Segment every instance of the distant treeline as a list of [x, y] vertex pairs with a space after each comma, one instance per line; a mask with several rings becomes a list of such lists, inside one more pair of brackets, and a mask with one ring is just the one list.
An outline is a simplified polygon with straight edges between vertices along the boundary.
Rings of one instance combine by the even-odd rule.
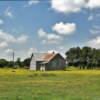
[[[100, 68], [100, 49], [97, 49], [89, 47], [84, 47], [82, 48], [78, 47], [74, 47], [72, 48], [71, 48], [65, 53], [66, 57], [66, 59], [68, 66], [73, 66], [77, 67], [81, 69], [89, 69]], [[23, 61], [19, 60], [21, 59], [19, 57], [16, 61], [12, 62], [14, 61], [8, 61], [4, 59], [0, 59], [0, 68], [8, 67], [11, 68], [29, 68], [30, 64], [31, 57], [29, 58], [27, 58]]]
[[73, 47], [75, 48], [70, 48], [69, 51], [68, 51], [64, 54], [66, 54], [66, 59], [67, 61], [69, 66], [73, 66], [78, 67], [81, 69], [89, 69], [100, 68], [100, 49], [97, 49], [89, 47], [82, 47], [84, 48], [77, 47]]
[[0, 59], [0, 68], [5, 68], [3, 67], [12, 68], [29, 68], [30, 64], [30, 58], [27, 58], [23, 61], [19, 60], [21, 59], [19, 58], [15, 61], [8, 61], [4, 59]]

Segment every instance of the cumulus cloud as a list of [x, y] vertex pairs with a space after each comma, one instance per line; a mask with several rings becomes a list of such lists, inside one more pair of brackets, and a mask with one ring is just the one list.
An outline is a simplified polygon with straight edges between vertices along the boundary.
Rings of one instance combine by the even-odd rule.
[[[56, 24], [52, 26], [52, 29], [53, 33], [49, 33], [44, 31], [42, 28], [38, 30], [38, 34], [41, 39], [42, 39], [42, 43], [45, 44], [59, 44], [63, 39], [63, 35], [70, 35], [74, 33], [76, 29], [76, 24], [74, 23], [68, 23], [58, 22], [60, 23], [56, 23]], [[55, 31], [56, 33], [57, 34], [54, 33]]]
[[56, 43], [56, 44], [60, 42], [62, 39], [62, 37], [58, 35], [51, 33], [49, 34], [47, 34], [47, 43]]
[[3, 40], [9, 42], [13, 42], [17, 39], [13, 38], [15, 37], [7, 33], [2, 30], [0, 30], [0, 40]]
[[43, 42], [44, 44], [49, 43], [47, 44], [59, 43], [61, 40], [62, 42], [62, 37], [56, 34], [52, 33], [48, 33], [46, 32], [42, 29], [41, 28], [38, 32], [39, 37], [43, 39]]
[[94, 47], [95, 48], [99, 48], [100, 50], [100, 36], [96, 36], [98, 37], [94, 38], [88, 42], [88, 45]]
[[4, 14], [10, 18], [14, 17], [13, 16], [12, 12], [10, 7], [7, 7], [4, 13]]
[[82, 9], [83, 8], [88, 9], [86, 8], [92, 9], [96, 8], [100, 8], [100, 0], [51, 0], [51, 8], [58, 12], [66, 14], [71, 13], [75, 13], [81, 11]]
[[100, 8], [100, 0], [88, 0], [88, 4], [87, 2], [86, 7], [90, 8], [91, 9], [96, 8]]
[[66, 13], [75, 12], [73, 13], [78, 12], [80, 11], [83, 6], [84, 8], [84, 6], [86, 2], [86, 0], [51, 0], [51, 5], [52, 9], [53, 9], [58, 12]]
[[58, 33], [62, 35], [69, 35], [74, 33], [76, 29], [76, 24], [74, 23], [67, 23], [59, 22], [61, 23], [56, 23], [52, 28], [52, 30], [57, 32]]
[[7, 44], [11, 43], [15, 43], [19, 44], [24, 43], [27, 41], [28, 37], [29, 36], [23, 35], [22, 35], [18, 37], [16, 37], [12, 35], [1, 30], [0, 31], [0, 40], [2, 48], [4, 46], [9, 46]]

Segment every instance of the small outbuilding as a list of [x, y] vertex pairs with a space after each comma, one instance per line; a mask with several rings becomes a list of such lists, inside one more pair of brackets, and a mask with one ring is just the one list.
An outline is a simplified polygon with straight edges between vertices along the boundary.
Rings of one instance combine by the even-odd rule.
[[32, 55], [30, 65], [30, 70], [65, 70], [66, 68], [66, 60], [62, 57], [64, 56], [62, 56], [58, 53], [53, 53], [55, 52], [51, 53], [36, 53]]

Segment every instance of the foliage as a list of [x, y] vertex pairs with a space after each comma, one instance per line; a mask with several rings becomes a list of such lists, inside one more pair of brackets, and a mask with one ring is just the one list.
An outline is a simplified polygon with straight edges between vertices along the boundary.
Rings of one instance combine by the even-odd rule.
[[20, 58], [19, 57], [15, 63], [15, 65], [21, 68], [23, 67], [23, 63], [22, 63]]
[[6, 66], [7, 66], [8, 62], [4, 59], [0, 59], [0, 67], [2, 68]]
[[23, 65], [28, 68], [29, 68], [30, 64], [31, 58], [27, 58], [23, 61]]
[[68, 49], [70, 50], [66, 52], [66, 59], [68, 63], [68, 65], [73, 66], [79, 67], [85, 69], [86, 68], [87, 69], [91, 69], [95, 68], [100, 67], [100, 50], [98, 49], [87, 47], [79, 48], [81, 47], [78, 47], [74, 48]]
[[8, 61], [4, 59], [0, 59], [0, 68], [6, 67], [13, 68], [29, 68], [30, 64], [30, 60], [32, 59], [28, 58], [27, 58], [23, 61], [22, 62], [20, 58], [19, 58], [15, 61]]

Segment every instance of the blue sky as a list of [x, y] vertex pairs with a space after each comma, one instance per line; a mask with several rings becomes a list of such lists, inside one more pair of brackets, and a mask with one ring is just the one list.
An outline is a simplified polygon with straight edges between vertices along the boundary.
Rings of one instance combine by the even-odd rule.
[[97, 48], [100, 48], [100, 1], [98, 0], [47, 0], [35, 0], [23, 1], [19, 1], [15, 0], [17, 1], [0, 1], [0, 58], [5, 58], [10, 60], [12, 52], [15, 51], [16, 57], [20, 57], [23, 59], [27, 57], [29, 57], [32, 52], [46, 52], [54, 50], [59, 52], [64, 55], [64, 54], [69, 48], [78, 46], [82, 47], [83, 46], [89, 46]]

